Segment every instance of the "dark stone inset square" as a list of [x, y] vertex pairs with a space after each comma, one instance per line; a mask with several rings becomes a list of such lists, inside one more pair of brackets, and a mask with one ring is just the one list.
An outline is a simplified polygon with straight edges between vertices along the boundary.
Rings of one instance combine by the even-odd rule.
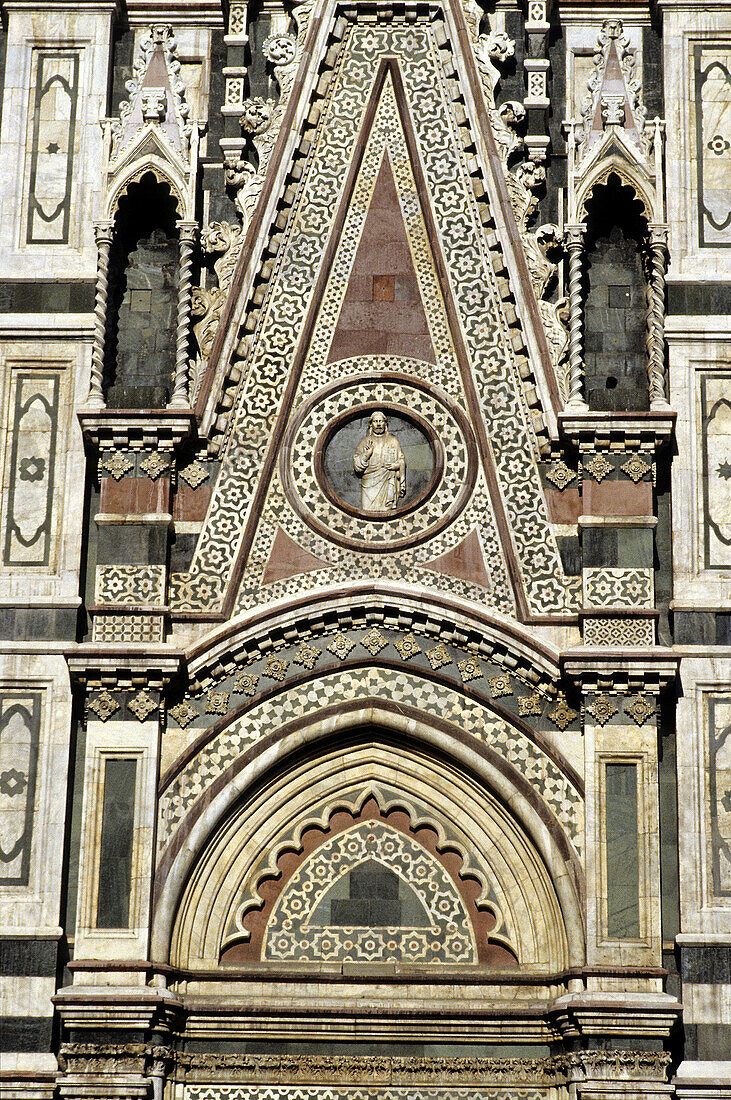
[[393, 275], [373, 275], [373, 288], [372, 301], [393, 302], [395, 297], [395, 281]]
[[632, 297], [632, 289], [629, 285], [621, 284], [619, 285], [610, 285], [608, 288], [608, 304], [610, 308], [621, 309], [625, 309], [630, 306]]
[[401, 925], [401, 904], [398, 900], [392, 901], [362, 898], [350, 898], [346, 899], [333, 899], [331, 906], [331, 923], [335, 926], [376, 927], [397, 927]]

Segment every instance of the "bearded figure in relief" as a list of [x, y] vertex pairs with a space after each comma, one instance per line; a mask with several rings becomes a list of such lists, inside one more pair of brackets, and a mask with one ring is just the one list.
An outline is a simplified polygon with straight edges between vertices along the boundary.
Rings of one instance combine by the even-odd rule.
[[365, 512], [388, 512], [395, 509], [406, 488], [406, 462], [400, 443], [389, 431], [385, 415], [377, 410], [370, 417], [367, 435], [358, 445], [353, 456], [354, 471], [361, 479], [361, 507]]

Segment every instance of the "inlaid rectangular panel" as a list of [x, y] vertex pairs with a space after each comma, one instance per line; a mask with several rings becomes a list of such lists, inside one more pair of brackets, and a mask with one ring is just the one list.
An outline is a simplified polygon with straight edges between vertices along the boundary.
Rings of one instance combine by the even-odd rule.
[[702, 247], [731, 247], [731, 44], [710, 47], [698, 45], [695, 50], [695, 88], [699, 241]]
[[41, 692], [0, 692], [0, 885], [28, 885], [40, 725]]
[[731, 897], [731, 696], [710, 696], [708, 700], [709, 771], [708, 798], [708, 809], [710, 820], [711, 857], [714, 895]]
[[26, 153], [28, 160], [28, 195], [26, 239], [28, 243], [63, 244], [68, 242], [69, 232], [80, 61], [79, 52], [37, 51], [34, 55], [35, 76], [32, 126]]
[[4, 482], [7, 494], [2, 565], [13, 567], [46, 567], [51, 563], [53, 496], [59, 411], [60, 373], [13, 370], [11, 380], [12, 427], [6, 457]]
[[96, 927], [113, 929], [128, 928], [132, 884], [135, 796], [137, 762], [135, 758], [107, 758], [104, 765], [102, 821], [99, 851]]
[[637, 767], [636, 763], [612, 762], [605, 765], [605, 830], [607, 881], [607, 936], [612, 939], [640, 939], [639, 889], [640, 871], [638, 846]]
[[731, 373], [709, 373], [701, 377], [701, 416], [702, 450], [704, 567], [712, 569], [731, 569]]

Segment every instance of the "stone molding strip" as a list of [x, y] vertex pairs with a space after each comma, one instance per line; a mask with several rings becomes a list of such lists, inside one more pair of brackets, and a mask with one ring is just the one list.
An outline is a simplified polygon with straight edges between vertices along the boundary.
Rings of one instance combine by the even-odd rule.
[[407, 631], [418, 625], [421, 631], [506, 665], [531, 683], [546, 690], [560, 675], [559, 652], [516, 624], [489, 614], [477, 615], [474, 607], [455, 598], [406, 591], [400, 586], [380, 582], [372, 585], [357, 585], [345, 592], [335, 589], [276, 603], [224, 625], [188, 650], [186, 654], [192, 689], [204, 687], [235, 671], [237, 665], [270, 652], [285, 641], [292, 643], [331, 630], [378, 623]]

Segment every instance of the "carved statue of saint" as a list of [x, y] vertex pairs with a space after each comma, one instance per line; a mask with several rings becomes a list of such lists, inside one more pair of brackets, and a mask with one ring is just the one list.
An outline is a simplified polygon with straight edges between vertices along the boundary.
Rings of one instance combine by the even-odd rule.
[[364, 511], [377, 512], [388, 512], [396, 508], [399, 498], [404, 495], [406, 487], [405, 477], [406, 465], [404, 454], [398, 440], [389, 432], [386, 417], [382, 412], [376, 411], [370, 417], [367, 435], [358, 445], [353, 456], [353, 464], [356, 475], [361, 478], [361, 506]]

